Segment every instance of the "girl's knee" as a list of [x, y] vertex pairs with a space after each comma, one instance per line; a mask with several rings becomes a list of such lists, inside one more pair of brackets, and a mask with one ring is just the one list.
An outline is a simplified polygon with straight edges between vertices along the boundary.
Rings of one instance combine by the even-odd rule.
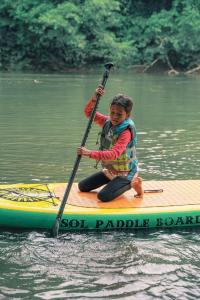
[[78, 184], [79, 191], [83, 192], [84, 190], [83, 186], [82, 185], [80, 181]]
[[97, 194], [97, 198], [101, 201], [104, 202], [108, 202], [113, 200], [113, 198], [111, 194], [110, 195], [104, 192], [105, 191], [101, 191]]
[[82, 192], [89, 192], [88, 188], [83, 184], [85, 183], [79, 182], [78, 185], [79, 190]]

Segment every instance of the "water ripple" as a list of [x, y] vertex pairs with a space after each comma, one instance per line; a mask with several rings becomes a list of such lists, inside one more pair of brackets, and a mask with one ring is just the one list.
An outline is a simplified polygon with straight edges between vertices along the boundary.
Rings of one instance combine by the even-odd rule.
[[[0, 287], [0, 297], [17, 299], [103, 299], [107, 298], [112, 299], [122, 298], [127, 299], [161, 299], [174, 299], [172, 295], [178, 295], [183, 299], [193, 299], [200, 294], [199, 285], [200, 258], [199, 249], [200, 243], [199, 232], [185, 231], [178, 232], [161, 232], [138, 233], [126, 232], [74, 234], [70, 233], [63, 234], [57, 239], [49, 238], [46, 233], [31, 232], [21, 233], [13, 233], [5, 232], [0, 234], [0, 245], [1, 249], [0, 262]], [[12, 281], [12, 289], [10, 284]]]
[[[11, 232], [3, 230], [0, 234], [0, 299], [21, 299], [25, 300], [36, 299], [86, 299], [167, 300], [172, 299], [193, 300], [200, 299], [200, 234], [199, 230], [145, 232], [81, 233], [74, 234], [70, 233], [63, 234], [57, 239], [51, 239], [48, 234], [41, 232]], [[49, 74], [20, 74], [2, 73], [1, 78], [1, 116], [0, 120], [1, 132], [0, 164], [1, 168], [0, 182], [54, 182], [65, 181], [71, 172], [72, 162], [76, 157], [75, 149], [80, 144], [82, 130], [86, 123], [85, 119], [76, 117], [81, 115], [86, 100], [99, 78], [99, 74], [87, 74], [87, 76]], [[128, 74], [123, 81], [121, 76], [113, 75], [112, 92], [107, 92], [110, 98], [114, 91], [119, 92], [119, 88], [133, 95], [136, 100], [136, 123], [138, 130], [138, 154], [141, 175], [145, 180], [192, 179], [200, 179], [199, 164], [200, 160], [199, 115], [199, 79], [182, 77], [173, 78], [158, 76], [132, 76]], [[89, 165], [86, 159], [81, 162], [77, 180], [93, 172], [93, 164]], [[92, 149], [96, 147], [96, 140], [99, 129], [91, 128], [87, 146]], [[107, 112], [107, 101], [102, 101], [102, 111]], [[34, 84], [34, 79], [39, 84]]]

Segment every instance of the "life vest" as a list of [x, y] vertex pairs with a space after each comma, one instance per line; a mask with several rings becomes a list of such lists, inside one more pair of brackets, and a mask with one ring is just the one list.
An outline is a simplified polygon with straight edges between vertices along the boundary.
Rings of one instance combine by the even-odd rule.
[[126, 176], [130, 181], [138, 170], [138, 161], [136, 157], [136, 145], [137, 141], [136, 130], [134, 122], [129, 118], [124, 120], [120, 125], [113, 126], [110, 119], [106, 120], [101, 133], [100, 142], [100, 150], [107, 150], [113, 147], [119, 136], [124, 130], [129, 129], [131, 133], [131, 140], [127, 146], [126, 149], [119, 157], [112, 161], [102, 161], [102, 167], [108, 169], [111, 174], [115, 175]]

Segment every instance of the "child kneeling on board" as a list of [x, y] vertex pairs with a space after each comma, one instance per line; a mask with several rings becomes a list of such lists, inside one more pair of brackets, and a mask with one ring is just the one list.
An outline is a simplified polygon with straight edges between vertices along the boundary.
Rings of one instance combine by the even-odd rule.
[[[137, 193], [137, 197], [143, 197], [142, 179], [138, 175], [138, 161], [136, 157], [136, 151], [135, 147], [137, 142], [136, 131], [135, 125], [133, 121], [130, 117], [133, 105], [132, 99], [126, 95], [118, 94], [113, 99], [110, 104], [109, 111], [109, 115], [104, 115], [97, 111], [94, 118], [95, 123], [102, 128], [100, 139], [100, 150], [90, 150], [85, 147], [78, 147], [77, 152], [78, 155], [86, 156], [97, 161], [101, 161], [102, 165], [102, 171], [96, 173], [80, 181], [78, 185], [81, 192], [88, 192], [97, 188], [104, 186], [97, 194], [98, 199], [104, 202], [110, 201], [121, 195], [129, 189], [134, 188]], [[95, 104], [97, 95], [103, 96], [104, 90], [102, 86], [98, 86], [94, 95], [86, 105], [84, 111], [87, 118], [89, 118]]]

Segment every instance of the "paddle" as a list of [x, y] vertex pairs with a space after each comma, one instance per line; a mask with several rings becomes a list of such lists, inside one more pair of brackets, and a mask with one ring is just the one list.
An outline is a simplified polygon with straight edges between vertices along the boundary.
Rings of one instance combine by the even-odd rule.
[[[81, 155], [77, 155], [71, 174], [70, 178], [65, 191], [57, 216], [52, 229], [52, 236], [57, 238], [60, 225], [60, 224], [64, 210], [74, 179], [81, 159]], [[83, 138], [82, 137], [81, 147], [84, 147], [95, 115], [100, 99], [100, 95], [97, 95], [96, 100], [96, 102], [89, 119]], [[112, 63], [108, 63], [103, 67], [105, 67], [105, 71], [104, 71], [102, 80], [101, 84], [104, 88], [105, 87], [107, 80], [109, 76], [109, 72], [110, 70], [113, 65]]]

